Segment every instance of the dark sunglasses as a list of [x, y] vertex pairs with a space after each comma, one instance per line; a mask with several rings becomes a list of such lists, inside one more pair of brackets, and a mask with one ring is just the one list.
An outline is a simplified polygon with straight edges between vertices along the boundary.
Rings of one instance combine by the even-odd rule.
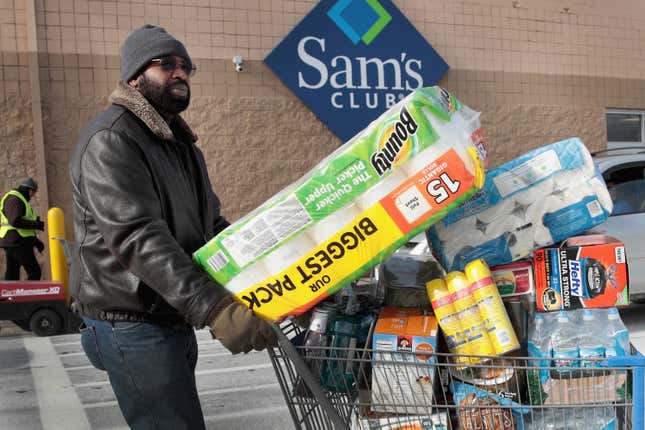
[[155, 59], [151, 60], [151, 64], [152, 63], [158, 64], [163, 71], [168, 73], [173, 72], [179, 67], [185, 74], [189, 76], [193, 76], [196, 72], [196, 66], [185, 62], [180, 63], [175, 61], [176, 60], [161, 58], [163, 59]]

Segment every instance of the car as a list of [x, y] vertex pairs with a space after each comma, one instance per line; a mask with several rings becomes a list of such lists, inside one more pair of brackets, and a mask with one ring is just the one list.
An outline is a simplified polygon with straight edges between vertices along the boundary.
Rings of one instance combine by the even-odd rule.
[[633, 302], [645, 302], [645, 148], [641, 147], [606, 149], [592, 154], [595, 162], [601, 172], [614, 203], [614, 209], [610, 217], [603, 223], [591, 230], [595, 233], [600, 233], [612, 236], [622, 241], [625, 245], [629, 274], [629, 280], [630, 296]]

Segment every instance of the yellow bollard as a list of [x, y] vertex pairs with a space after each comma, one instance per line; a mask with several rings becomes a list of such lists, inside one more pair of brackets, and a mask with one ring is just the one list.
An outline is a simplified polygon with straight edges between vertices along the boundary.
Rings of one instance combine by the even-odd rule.
[[69, 301], [68, 278], [68, 267], [62, 240], [65, 240], [65, 233], [64, 216], [63, 212], [60, 208], [52, 207], [47, 214], [47, 225], [49, 236], [49, 249], [51, 272], [51, 280], [61, 282], [65, 291], [68, 303]]

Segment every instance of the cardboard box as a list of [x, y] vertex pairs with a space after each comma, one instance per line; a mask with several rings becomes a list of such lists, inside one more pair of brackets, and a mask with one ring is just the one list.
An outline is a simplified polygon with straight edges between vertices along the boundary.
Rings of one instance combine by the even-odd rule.
[[379, 412], [410, 413], [418, 412], [419, 407], [409, 405], [418, 405], [420, 401], [427, 406], [428, 412], [433, 402], [434, 367], [435, 359], [434, 352], [437, 346], [437, 334], [438, 326], [436, 318], [430, 311], [414, 308], [383, 307], [377, 322], [373, 337], [373, 347], [375, 351], [372, 375], [372, 410]]
[[446, 412], [442, 412], [424, 416], [385, 414], [369, 413], [364, 416], [358, 414], [354, 416], [352, 421], [351, 430], [369, 430], [373, 429], [386, 430], [446, 430], [450, 428], [448, 424], [449, 420]]
[[569, 238], [561, 247], [550, 247], [539, 249], [534, 252], [534, 272], [537, 310], [548, 311], [584, 308], [598, 308], [629, 305], [627, 261], [624, 244], [615, 238], [601, 235], [592, 235]]

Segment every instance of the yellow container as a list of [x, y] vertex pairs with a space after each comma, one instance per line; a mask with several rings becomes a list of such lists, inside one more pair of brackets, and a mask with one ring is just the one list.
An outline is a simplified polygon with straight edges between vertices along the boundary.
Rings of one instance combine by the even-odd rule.
[[[490, 356], [495, 355], [494, 348], [490, 340], [474, 297], [470, 293], [470, 283], [464, 273], [456, 271], [447, 274], [445, 278], [448, 290], [454, 297], [453, 305], [469, 342], [469, 347], [471, 354], [476, 355]], [[481, 359], [473, 359], [474, 363]]]
[[487, 264], [484, 260], [478, 259], [468, 263], [465, 267], [465, 272], [469, 282], [471, 284], [470, 289], [479, 309], [482, 318], [495, 352], [498, 355], [512, 351], [519, 348], [519, 343], [503, 303], [501, 296]]
[[[470, 354], [469, 344], [455, 308], [454, 308], [452, 296], [448, 289], [446, 284], [443, 279], [438, 278], [426, 283], [426, 290], [432, 306], [434, 313], [443, 332], [449, 349], [451, 353], [459, 355]], [[456, 361], [459, 363], [468, 363], [471, 361], [466, 357], [458, 357]]]

